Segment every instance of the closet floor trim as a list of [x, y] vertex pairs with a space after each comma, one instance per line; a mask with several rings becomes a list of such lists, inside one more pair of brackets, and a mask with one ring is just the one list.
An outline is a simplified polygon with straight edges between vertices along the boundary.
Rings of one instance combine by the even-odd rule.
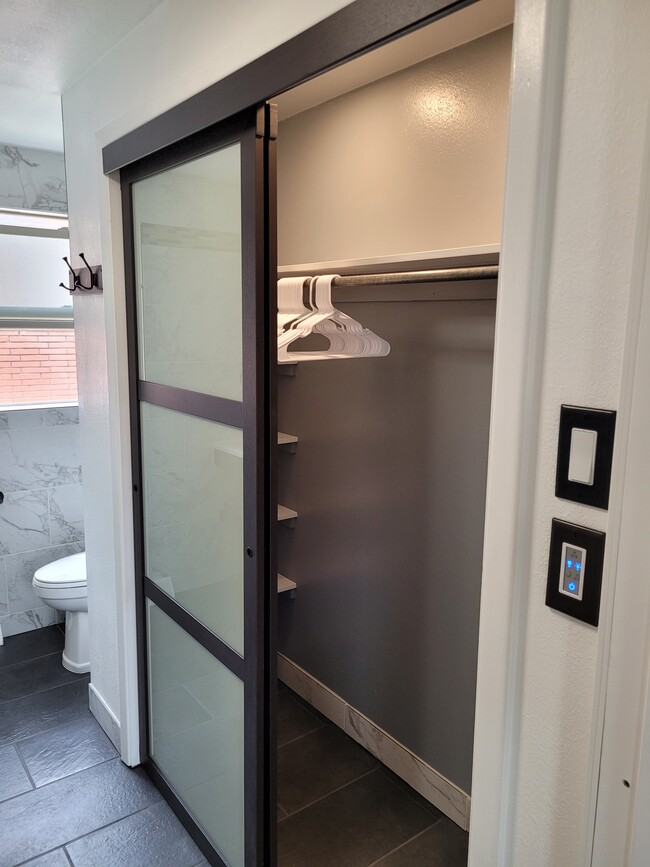
[[470, 796], [454, 784], [314, 677], [282, 654], [278, 654], [278, 678], [302, 698], [334, 723], [416, 791], [464, 830], [469, 829]]

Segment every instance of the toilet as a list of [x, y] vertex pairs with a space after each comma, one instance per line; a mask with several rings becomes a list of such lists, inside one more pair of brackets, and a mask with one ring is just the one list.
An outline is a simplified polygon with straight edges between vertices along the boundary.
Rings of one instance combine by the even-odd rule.
[[66, 612], [65, 641], [62, 660], [63, 667], [74, 673], [87, 673], [90, 669], [87, 593], [86, 558], [85, 551], [50, 562], [36, 571], [32, 581], [34, 593], [53, 608]]

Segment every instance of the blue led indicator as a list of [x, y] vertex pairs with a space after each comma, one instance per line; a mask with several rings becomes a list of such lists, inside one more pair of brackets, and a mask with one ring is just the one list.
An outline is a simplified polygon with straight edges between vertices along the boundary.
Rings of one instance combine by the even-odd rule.
[[572, 560], [567, 560], [567, 567], [569, 567], [569, 569], [572, 565]]
[[577, 586], [575, 582], [571, 582], [568, 584], [568, 588], [571, 592], [575, 592]]
[[578, 572], [579, 570], [580, 572], [582, 563], [576, 563], [575, 567]]

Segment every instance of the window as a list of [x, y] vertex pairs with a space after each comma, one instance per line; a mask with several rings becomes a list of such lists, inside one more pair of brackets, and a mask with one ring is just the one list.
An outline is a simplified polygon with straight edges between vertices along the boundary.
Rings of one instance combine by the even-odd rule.
[[72, 305], [69, 294], [57, 285], [67, 280], [68, 273], [61, 257], [68, 255], [67, 220], [60, 216], [0, 211], [0, 372], [0, 407], [77, 402], [77, 389]]

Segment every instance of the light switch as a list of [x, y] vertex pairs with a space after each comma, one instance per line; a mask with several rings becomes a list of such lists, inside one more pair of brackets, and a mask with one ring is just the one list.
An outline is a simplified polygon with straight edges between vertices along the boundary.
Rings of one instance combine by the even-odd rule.
[[562, 405], [560, 412], [555, 488], [555, 496], [603, 509], [608, 508], [615, 429], [616, 412], [612, 411], [567, 405]]
[[569, 481], [593, 486], [596, 451], [598, 435], [597, 431], [578, 428], [573, 428], [571, 434], [570, 453], [568, 475]]
[[557, 519], [552, 520], [545, 603], [549, 607], [594, 626], [598, 625], [605, 542], [605, 534], [600, 532]]
[[587, 553], [585, 548], [584, 548], [564, 542], [562, 546], [562, 556], [559, 579], [559, 592], [581, 601], [583, 594], [583, 582], [585, 571]]

